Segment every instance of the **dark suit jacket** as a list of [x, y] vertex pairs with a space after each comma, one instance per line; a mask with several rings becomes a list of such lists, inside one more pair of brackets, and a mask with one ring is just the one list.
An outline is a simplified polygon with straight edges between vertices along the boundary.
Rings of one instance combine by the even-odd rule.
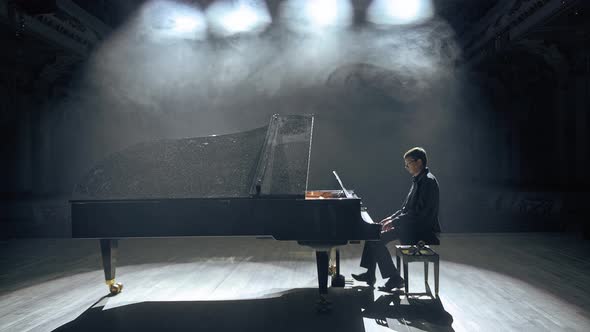
[[399, 229], [400, 235], [400, 241], [404, 244], [414, 244], [420, 240], [424, 240], [426, 243], [435, 244], [440, 244], [437, 235], [441, 231], [438, 217], [439, 203], [439, 186], [436, 178], [427, 167], [420, 174], [414, 177], [410, 191], [401, 209], [395, 213], [394, 226]]

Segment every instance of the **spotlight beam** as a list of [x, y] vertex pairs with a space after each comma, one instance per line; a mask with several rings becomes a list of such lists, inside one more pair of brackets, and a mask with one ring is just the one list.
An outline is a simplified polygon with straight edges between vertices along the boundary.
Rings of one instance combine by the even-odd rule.
[[367, 19], [368, 21], [378, 25], [399, 25], [419, 23], [433, 17], [433, 9], [432, 0], [373, 0], [367, 11]]
[[236, 2], [223, 1], [214, 3], [207, 9], [206, 15], [211, 24], [213, 32], [222, 36], [228, 36], [241, 33], [255, 33], [260, 31], [267, 27], [271, 22], [271, 18], [267, 8], [265, 2], [261, 0], [254, 0], [248, 1], [244, 0], [240, 0]]

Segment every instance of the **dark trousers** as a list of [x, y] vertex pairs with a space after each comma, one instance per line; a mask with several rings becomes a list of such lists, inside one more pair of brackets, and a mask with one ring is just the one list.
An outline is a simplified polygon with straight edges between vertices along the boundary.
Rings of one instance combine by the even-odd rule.
[[389, 278], [393, 276], [398, 275], [398, 271], [393, 263], [391, 255], [386, 245], [390, 242], [400, 238], [399, 227], [392, 230], [385, 233], [381, 234], [381, 239], [378, 241], [365, 241], [360, 266], [368, 269], [368, 273], [374, 276], [377, 264], [379, 265], [379, 269], [383, 278]]

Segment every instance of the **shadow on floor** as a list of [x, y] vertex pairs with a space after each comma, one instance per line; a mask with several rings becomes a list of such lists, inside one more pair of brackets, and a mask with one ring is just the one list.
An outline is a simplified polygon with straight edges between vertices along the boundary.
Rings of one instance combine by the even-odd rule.
[[[426, 306], [417, 301], [409, 305], [400, 304], [399, 296], [391, 295], [379, 297], [374, 303], [373, 290], [365, 287], [343, 289], [331, 289], [328, 298], [332, 303], [331, 310], [327, 312], [318, 312], [316, 302], [318, 298], [317, 289], [297, 289], [260, 299], [217, 301], [141, 302], [104, 310], [108, 296], [90, 308], [76, 319], [54, 330], [59, 332], [72, 331], [141, 331], [145, 330], [180, 331], [267, 331], [279, 329], [283, 332], [294, 331], [332, 331], [347, 332], [365, 331], [363, 318], [375, 319], [381, 324], [395, 318], [406, 325], [408, 321], [415, 322], [433, 322], [432, 318], [446, 315], [449, 328], [453, 318], [443, 310], [441, 303]], [[424, 324], [420, 328], [426, 331], [451, 331], [453, 330], [430, 329]]]
[[428, 294], [424, 293], [416, 294], [411, 294], [408, 298], [402, 292], [385, 295], [380, 295], [377, 299], [366, 304], [362, 314], [365, 318], [375, 319], [377, 324], [396, 330], [401, 330], [439, 332], [451, 332], [455, 330], [452, 327], [453, 319], [452, 315], [445, 310], [439, 298], [433, 298]]
[[141, 302], [105, 310], [103, 308], [106, 301], [102, 301], [88, 310], [76, 319], [56, 329], [55, 331], [139, 331], [149, 330], [160, 331], [270, 331], [279, 329], [283, 331], [365, 331], [360, 309], [359, 292], [352, 289], [342, 289], [330, 290], [329, 300], [333, 303], [331, 312], [321, 313], [315, 308], [318, 297], [317, 289], [309, 289], [297, 289], [268, 298], [244, 300], [212, 301]]

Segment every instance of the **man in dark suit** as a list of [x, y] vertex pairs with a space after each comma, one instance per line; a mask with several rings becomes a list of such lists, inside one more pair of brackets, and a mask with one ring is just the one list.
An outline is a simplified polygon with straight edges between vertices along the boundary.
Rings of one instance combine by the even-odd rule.
[[400, 277], [396, 268], [393, 263], [391, 255], [386, 246], [390, 242], [397, 239], [403, 244], [415, 244], [421, 240], [431, 244], [439, 244], [436, 234], [440, 232], [440, 227], [438, 219], [439, 199], [439, 189], [437, 180], [427, 167], [427, 156], [424, 148], [416, 147], [407, 151], [404, 155], [405, 167], [413, 178], [412, 186], [400, 210], [387, 217], [380, 222], [382, 228], [380, 241], [366, 241], [364, 246], [360, 266], [367, 268], [367, 272], [358, 275], [352, 274], [353, 278], [359, 281], [367, 282], [372, 287], [376, 281], [375, 271], [377, 264], [384, 279], [390, 278], [381, 289], [388, 290], [404, 287], [404, 280]]

